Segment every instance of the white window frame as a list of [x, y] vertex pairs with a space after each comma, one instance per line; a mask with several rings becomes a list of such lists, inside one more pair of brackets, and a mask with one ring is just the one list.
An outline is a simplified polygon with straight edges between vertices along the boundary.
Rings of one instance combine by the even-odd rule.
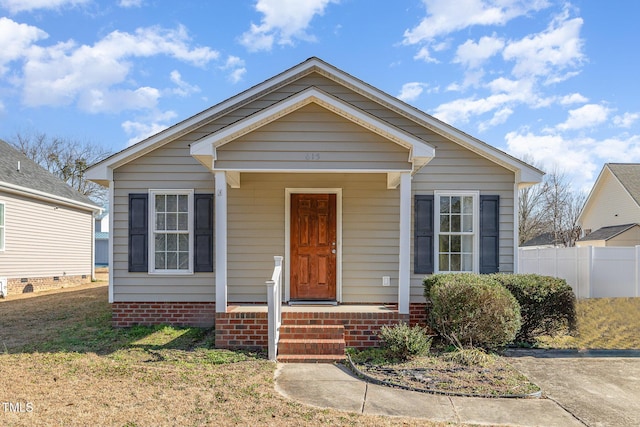
[[[148, 215], [149, 233], [148, 244], [149, 274], [174, 275], [188, 275], [193, 274], [194, 244], [193, 216], [194, 202], [194, 189], [149, 189], [149, 204]], [[188, 199], [188, 218], [187, 233], [189, 237], [189, 246], [188, 269], [175, 270], [171, 269], [155, 269], [155, 247], [156, 225], [155, 195], [187, 195]]]
[[2, 235], [2, 239], [0, 241], [0, 252], [1, 252], [5, 251], [6, 233], [6, 205], [4, 202], [0, 202], [0, 207], [2, 210], [2, 223], [0, 223], [0, 229], [3, 231]]
[[[466, 272], [479, 273], [479, 242], [480, 232], [479, 227], [480, 223], [479, 218], [479, 191], [434, 191], [434, 273], [449, 273]], [[469, 234], [473, 236], [473, 242], [472, 251], [473, 249], [472, 259], [473, 267], [471, 271], [440, 271], [439, 261], [440, 255], [439, 247], [440, 233], [440, 201], [441, 197], [452, 197], [450, 196], [472, 197], [473, 203], [473, 221], [472, 223], [473, 231]]]

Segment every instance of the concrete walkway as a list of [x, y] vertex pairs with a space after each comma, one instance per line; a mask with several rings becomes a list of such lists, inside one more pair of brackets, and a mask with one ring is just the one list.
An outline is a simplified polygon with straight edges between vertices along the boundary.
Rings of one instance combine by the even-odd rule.
[[276, 373], [276, 390], [287, 397], [305, 404], [373, 415], [404, 416], [458, 424], [525, 426], [572, 427], [584, 427], [584, 424], [552, 400], [546, 399], [498, 399], [451, 397], [396, 389], [367, 383], [355, 377], [344, 366], [327, 364], [279, 364]]

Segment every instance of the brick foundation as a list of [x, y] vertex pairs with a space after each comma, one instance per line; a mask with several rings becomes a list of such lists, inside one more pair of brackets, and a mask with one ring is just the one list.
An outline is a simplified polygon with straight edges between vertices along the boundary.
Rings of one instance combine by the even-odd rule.
[[59, 276], [39, 277], [9, 278], [7, 281], [7, 291], [8, 295], [13, 295], [55, 289], [71, 287], [91, 282], [91, 274], [89, 273], [84, 275], [67, 275]]
[[[115, 327], [126, 327], [136, 325], [144, 325], [167, 324], [179, 326], [193, 326], [210, 327], [215, 324], [215, 344], [217, 348], [244, 349], [266, 349], [268, 345], [268, 322], [267, 313], [253, 310], [222, 313], [215, 313], [215, 303], [187, 303], [165, 302], [159, 303], [119, 302], [112, 304], [112, 322]], [[335, 311], [309, 312], [287, 311], [282, 313], [282, 325], [344, 325], [344, 339], [347, 347], [364, 348], [378, 345], [377, 333], [383, 325], [392, 325], [402, 322], [407, 322], [411, 325], [418, 324], [426, 324], [426, 303], [411, 303], [409, 315], [400, 315], [393, 305], [387, 305], [392, 311], [378, 312], [345, 312]]]
[[167, 324], [177, 326], [187, 326], [210, 327], [214, 325], [215, 313], [215, 302], [156, 302], [152, 303], [142, 302], [116, 302], [111, 304], [112, 312], [112, 323], [114, 327], [127, 327], [135, 325], [148, 325]]

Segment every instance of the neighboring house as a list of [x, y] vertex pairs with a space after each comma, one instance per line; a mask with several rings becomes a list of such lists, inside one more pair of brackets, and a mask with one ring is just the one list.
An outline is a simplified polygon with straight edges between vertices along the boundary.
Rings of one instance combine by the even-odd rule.
[[0, 282], [8, 288], [8, 294], [30, 292], [45, 289], [69, 286], [90, 281], [94, 275], [93, 258], [93, 238], [94, 214], [99, 213], [101, 209], [87, 198], [31, 160], [7, 143], [0, 140]]
[[[284, 301], [313, 304], [283, 312], [284, 320], [343, 326], [347, 345], [364, 346], [375, 343], [375, 331], [383, 324], [425, 319], [422, 279], [435, 271], [514, 272], [517, 253], [517, 189], [541, 182], [542, 172], [474, 138], [314, 57], [256, 86], [103, 160], [86, 171], [89, 179], [109, 187], [113, 249], [109, 293], [115, 326], [168, 322], [216, 326], [217, 347], [264, 347], [266, 340], [266, 280], [271, 278], [274, 256], [284, 255]], [[320, 303], [340, 304], [341, 311], [315, 307]]]
[[563, 242], [556, 240], [553, 232], [546, 232], [539, 235], [524, 242], [519, 246], [522, 248], [532, 249], [535, 248], [545, 248], [564, 247]]
[[640, 245], [640, 227], [636, 225], [640, 222], [640, 164], [607, 163], [604, 166], [589, 195], [578, 220], [584, 231], [584, 236], [576, 242], [576, 246], [631, 246]]
[[105, 266], [109, 264], [109, 216], [108, 211], [105, 211], [95, 218], [95, 257], [94, 261], [96, 266]]

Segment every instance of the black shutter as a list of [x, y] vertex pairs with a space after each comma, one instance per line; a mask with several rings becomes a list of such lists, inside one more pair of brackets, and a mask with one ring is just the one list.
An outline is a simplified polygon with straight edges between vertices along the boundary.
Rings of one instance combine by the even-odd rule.
[[415, 203], [414, 252], [414, 273], [419, 274], [432, 274], [434, 270], [434, 195], [415, 195]]
[[479, 270], [480, 274], [497, 273], [499, 270], [499, 196], [495, 195], [480, 195], [480, 261]]
[[213, 211], [213, 194], [194, 194], [194, 272], [213, 272], [213, 249], [214, 245], [213, 238], [214, 234]]
[[148, 272], [148, 193], [143, 193], [137, 194], [131, 193], [129, 196], [129, 252], [128, 256], [129, 272]]

